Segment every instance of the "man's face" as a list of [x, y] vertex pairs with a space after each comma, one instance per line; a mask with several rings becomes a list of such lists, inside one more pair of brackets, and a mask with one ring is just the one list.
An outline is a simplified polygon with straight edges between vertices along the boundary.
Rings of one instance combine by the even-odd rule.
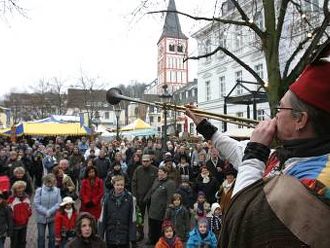
[[118, 192], [118, 194], [123, 192], [124, 191], [124, 187], [125, 185], [124, 180], [118, 180], [120, 181], [116, 181], [114, 184], [114, 189], [117, 194]]
[[[292, 110], [288, 109], [281, 109], [276, 115], [277, 135], [278, 139], [283, 141], [284, 140], [291, 140], [297, 138], [296, 133], [297, 135], [296, 128], [296, 123], [295, 119], [292, 115]], [[292, 107], [289, 101], [291, 92], [289, 90], [283, 97], [280, 102], [279, 107], [284, 108], [292, 108]]]

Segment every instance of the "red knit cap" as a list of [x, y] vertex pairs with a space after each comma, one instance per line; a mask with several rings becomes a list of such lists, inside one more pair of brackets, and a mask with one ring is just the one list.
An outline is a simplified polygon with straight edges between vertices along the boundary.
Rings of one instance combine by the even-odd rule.
[[166, 228], [171, 227], [173, 231], [174, 229], [174, 228], [171, 221], [166, 219], [166, 220], [163, 221], [162, 226], [162, 228], [163, 232]]
[[330, 63], [325, 61], [315, 65], [311, 65], [307, 66], [305, 70], [303, 71], [301, 75], [289, 88], [298, 98], [304, 102], [327, 112], [330, 113]]

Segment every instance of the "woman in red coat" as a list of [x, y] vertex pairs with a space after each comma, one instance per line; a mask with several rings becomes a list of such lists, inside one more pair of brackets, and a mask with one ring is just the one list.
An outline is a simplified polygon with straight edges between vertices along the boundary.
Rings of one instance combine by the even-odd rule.
[[56, 245], [62, 248], [63, 247], [64, 248], [67, 242], [71, 240], [71, 239], [75, 237], [75, 225], [77, 217], [77, 213], [74, 207], [74, 202], [72, 198], [70, 197], [65, 197], [60, 205], [60, 209], [56, 212], [55, 219], [55, 241]]
[[97, 172], [95, 167], [94, 166], [90, 166], [86, 168], [85, 177], [82, 181], [81, 183], [80, 196], [81, 202], [81, 206], [80, 211], [83, 212], [87, 212], [91, 214], [97, 219], [99, 219], [101, 211], [101, 202], [104, 192], [104, 185], [102, 179], [101, 180], [98, 176], [97, 178]]

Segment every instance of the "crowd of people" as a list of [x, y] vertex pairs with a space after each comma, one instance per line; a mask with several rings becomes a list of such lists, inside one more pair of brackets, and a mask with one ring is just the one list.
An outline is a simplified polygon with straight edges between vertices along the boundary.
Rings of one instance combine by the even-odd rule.
[[[277, 113], [274, 118], [260, 122], [253, 132], [249, 141], [240, 142], [223, 134], [210, 122], [191, 111], [192, 106], [187, 106], [186, 114], [195, 122], [198, 132], [203, 135], [207, 142], [197, 142], [192, 145], [185, 142], [167, 142], [164, 148], [160, 140], [142, 140], [136, 139], [132, 142], [118, 141], [110, 143], [86, 140], [86, 136], [74, 141], [59, 138], [45, 142], [27, 142], [23, 140], [17, 143], [0, 142], [0, 248], [4, 247], [6, 236], [11, 237], [11, 247], [25, 247], [27, 227], [30, 216], [35, 208], [38, 234], [38, 248], [45, 247], [47, 229], [49, 247], [104, 247], [113, 248], [138, 246], [140, 240], [144, 239], [143, 220], [148, 219], [147, 243], [157, 248], [203, 247], [240, 248], [262, 248], [267, 247], [280, 248], [305, 247], [330, 248], [330, 206], [330, 133], [329, 129], [330, 123], [330, 50], [329, 43], [284, 95], [275, 109]], [[272, 142], [276, 139], [282, 143], [271, 151]]]
[[[220, 232], [223, 213], [226, 211], [235, 182], [236, 171], [231, 164], [221, 158], [217, 149], [209, 142], [168, 141], [166, 147], [162, 147], [161, 139], [136, 139], [132, 141], [115, 141], [108, 143], [97, 139], [92, 141], [84, 137], [74, 140], [58, 138], [44, 141], [22, 139], [16, 143], [2, 141], [0, 148], [0, 205], [6, 225], [1, 231], [0, 247], [4, 246], [6, 236], [10, 237], [12, 247], [25, 247], [28, 222], [34, 208], [36, 216], [38, 248], [45, 247], [47, 236], [49, 247], [79, 247], [74, 244], [89, 244], [82, 234], [81, 214], [88, 217], [90, 229], [96, 242], [103, 243], [108, 247], [126, 247], [142, 245], [143, 240], [147, 240], [146, 244], [164, 248], [164, 242], [170, 246], [179, 247], [185, 244], [190, 247], [198, 243], [216, 247]], [[148, 221], [147, 237], [145, 237], [144, 220]], [[75, 241], [79, 237], [81, 241]]]

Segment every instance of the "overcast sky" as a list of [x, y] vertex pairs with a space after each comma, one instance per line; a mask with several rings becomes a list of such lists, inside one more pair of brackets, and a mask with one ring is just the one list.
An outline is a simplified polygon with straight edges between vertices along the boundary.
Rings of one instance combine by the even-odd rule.
[[[145, 11], [139, 12], [134, 18], [132, 14], [143, 0], [20, 0], [21, 6], [25, 8], [26, 18], [16, 12], [6, 14], [0, 18], [0, 70], [1, 96], [11, 91], [18, 91], [29, 90], [30, 85], [36, 85], [40, 79], [48, 80], [56, 77], [64, 82], [66, 86], [75, 85], [81, 73], [110, 87], [135, 80], [148, 83], [155, 79], [157, 75], [157, 42], [161, 34], [164, 18], [161, 14], [153, 15], [143, 15]], [[177, 10], [202, 15], [208, 13], [214, 6], [215, 1], [209, 1], [209, 6], [205, 6], [205, 1], [195, 0], [176, 0]], [[181, 26], [184, 33], [189, 36], [197, 30], [198, 23], [184, 17], [180, 17]], [[158, 10], [166, 8], [168, 0], [149, 0], [151, 5], [148, 10]], [[197, 55], [195, 41], [189, 38], [190, 55]], [[196, 76], [196, 62], [190, 62], [190, 79]]]

